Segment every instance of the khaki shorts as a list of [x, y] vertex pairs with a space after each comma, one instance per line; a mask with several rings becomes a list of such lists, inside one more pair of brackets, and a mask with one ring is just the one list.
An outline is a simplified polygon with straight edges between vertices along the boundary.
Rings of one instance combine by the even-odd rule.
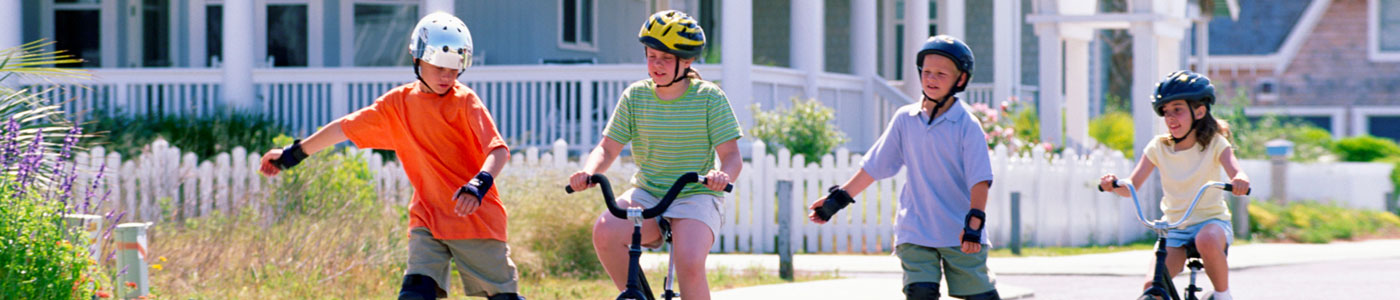
[[[692, 219], [700, 221], [709, 227], [714, 242], [719, 242], [718, 234], [723, 218], [722, 209], [724, 198], [707, 194], [697, 194], [683, 197], [676, 199], [662, 216], [668, 219]], [[626, 200], [648, 208], [656, 206], [661, 200], [640, 189], [633, 188], [622, 194], [618, 199]], [[661, 243], [660, 239], [653, 241], [644, 241], [644, 246], [651, 248], [658, 248]]]
[[426, 227], [414, 227], [410, 233], [408, 266], [404, 276], [416, 274], [430, 276], [439, 286], [439, 297], [446, 297], [451, 273], [450, 264], [455, 262], [467, 296], [486, 297], [502, 293], [518, 293], [518, 276], [515, 266], [509, 257], [510, 251], [506, 243], [498, 240], [488, 239], [473, 239], [449, 240], [435, 239]]
[[949, 296], [957, 297], [975, 295], [995, 290], [995, 281], [986, 264], [989, 247], [984, 244], [980, 252], [971, 254], [963, 253], [959, 247], [932, 248], [906, 243], [897, 245], [895, 254], [899, 257], [904, 271], [904, 286], [917, 282], [926, 282], [939, 283], [942, 277], [946, 277], [948, 282], [946, 285]]

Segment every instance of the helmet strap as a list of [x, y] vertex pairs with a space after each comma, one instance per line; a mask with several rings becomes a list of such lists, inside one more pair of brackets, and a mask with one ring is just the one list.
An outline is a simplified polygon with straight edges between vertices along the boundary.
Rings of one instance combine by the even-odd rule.
[[[427, 89], [431, 93], [436, 94], [439, 96], [445, 96], [451, 92], [455, 86], [447, 89], [441, 93], [434, 91], [430, 84], [425, 81], [421, 75], [418, 62], [422, 60], [415, 59], [415, 62], [413, 63], [413, 67], [416, 78], [419, 80], [423, 87]], [[460, 78], [460, 71], [458, 75]]]
[[932, 124], [938, 111], [946, 104], [949, 104], [956, 101], [957, 99], [953, 97], [951, 92], [940, 100], [935, 100], [931, 97], [926, 94], [921, 92], [925, 101], [935, 102], [934, 108], [929, 112], [929, 118], [926, 124]]
[[1188, 132], [1181, 137], [1171, 136], [1173, 144], [1178, 144], [1183, 141], [1188, 137], [1189, 137], [1194, 130], [1195, 124], [1198, 120], [1194, 117], [1194, 113], [1192, 113], [1192, 120], [1189, 126]]
[[[669, 87], [680, 81], [684, 75], [679, 73], [679, 58], [674, 65], [673, 71], [674, 75], [672, 80], [668, 83], [663, 85], [659, 84], [655, 85], [658, 87]], [[687, 68], [687, 73], [689, 72], [689, 68]]]

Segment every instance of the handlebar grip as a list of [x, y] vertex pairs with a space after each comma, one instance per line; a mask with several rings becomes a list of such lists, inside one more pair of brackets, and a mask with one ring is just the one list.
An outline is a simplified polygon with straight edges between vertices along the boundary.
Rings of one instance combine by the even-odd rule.
[[[1225, 182], [1223, 189], [1224, 191], [1231, 192], [1233, 191], [1234, 187], [1232, 184], [1226, 183]], [[1246, 191], [1245, 195], [1250, 195], [1252, 191], [1251, 187], [1250, 189]]]
[[[1113, 188], [1116, 188], [1120, 187], [1120, 186], [1116, 180], [1111, 182]], [[1105, 192], [1101, 185], [1096, 187], [1099, 188], [1097, 189], [1101, 192]]]
[[571, 194], [575, 192], [572, 188], [572, 186], [565, 186], [565, 190], [567, 194]]

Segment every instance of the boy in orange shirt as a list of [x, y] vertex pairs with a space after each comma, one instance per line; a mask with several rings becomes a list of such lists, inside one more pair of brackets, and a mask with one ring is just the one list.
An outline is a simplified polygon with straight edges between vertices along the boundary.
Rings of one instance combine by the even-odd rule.
[[416, 25], [408, 46], [419, 80], [391, 89], [369, 106], [329, 123], [316, 133], [283, 149], [270, 150], [262, 158], [261, 174], [271, 176], [294, 166], [309, 155], [348, 139], [359, 147], [395, 150], [415, 190], [410, 207], [409, 259], [399, 299], [432, 299], [446, 297], [451, 262], [455, 261], [467, 294], [497, 300], [524, 299], [518, 295], [518, 277], [506, 243], [506, 213], [496, 191], [491, 189], [494, 175], [498, 175], [509, 158], [509, 151], [482, 102], [474, 91], [456, 81], [461, 70], [469, 66], [473, 46], [469, 32], [461, 19], [439, 11], [426, 16]]

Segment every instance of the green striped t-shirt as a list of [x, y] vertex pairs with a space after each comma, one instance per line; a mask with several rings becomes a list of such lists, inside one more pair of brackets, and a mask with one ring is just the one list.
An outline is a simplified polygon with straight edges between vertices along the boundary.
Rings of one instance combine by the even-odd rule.
[[[716, 146], [742, 136], [738, 122], [723, 91], [712, 82], [692, 79], [690, 87], [682, 97], [664, 102], [656, 97], [654, 81], [647, 79], [632, 84], [623, 92], [608, 125], [604, 130], [605, 136], [622, 144], [632, 143], [632, 153], [639, 170], [632, 179], [632, 184], [658, 198], [662, 197], [679, 176], [687, 172], [697, 172], [703, 176], [715, 167]], [[721, 195], [698, 184], [691, 184], [681, 193], [680, 197], [698, 194]]]

